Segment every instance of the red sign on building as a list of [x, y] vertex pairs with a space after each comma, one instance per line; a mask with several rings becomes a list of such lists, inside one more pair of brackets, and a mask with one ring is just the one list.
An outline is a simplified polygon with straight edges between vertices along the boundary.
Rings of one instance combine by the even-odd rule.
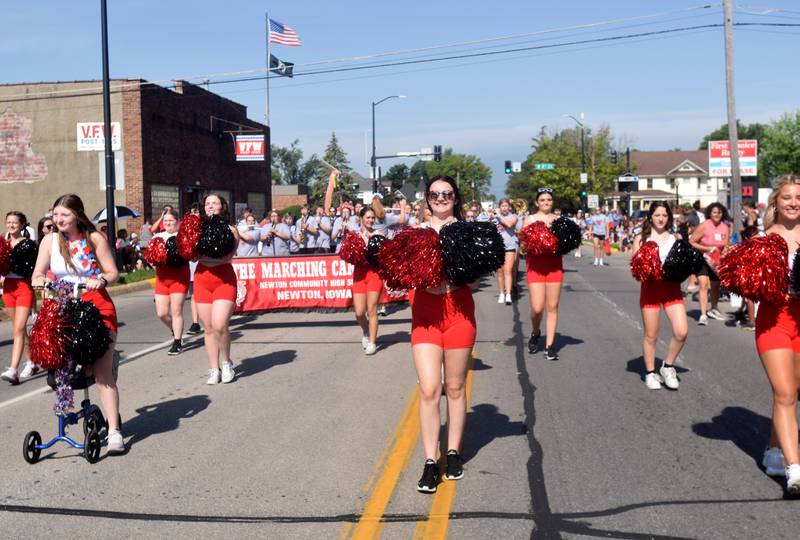
[[264, 161], [265, 155], [264, 134], [258, 135], [236, 135], [235, 140], [236, 161]]

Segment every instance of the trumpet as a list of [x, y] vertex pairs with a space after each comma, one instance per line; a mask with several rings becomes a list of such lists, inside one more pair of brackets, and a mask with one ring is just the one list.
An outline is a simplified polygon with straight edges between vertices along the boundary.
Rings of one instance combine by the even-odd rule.
[[514, 207], [517, 214], [521, 214], [526, 212], [528, 207], [525, 199], [521, 198], [517, 198], [512, 201]]

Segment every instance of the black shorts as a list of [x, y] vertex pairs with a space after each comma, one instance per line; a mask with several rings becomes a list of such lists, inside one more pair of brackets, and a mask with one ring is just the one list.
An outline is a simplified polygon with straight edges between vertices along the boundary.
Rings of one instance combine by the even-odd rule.
[[508, 253], [515, 253], [517, 252], [517, 248], [512, 248], [514, 249], [505, 249], [505, 252]]
[[720, 281], [718, 276], [716, 272], [709, 266], [707, 262], [705, 262], [698, 271], [696, 275], [699, 276], [707, 276], [711, 281], [718, 282]]
[[594, 234], [593, 233], [593, 238], [596, 238], [602, 241], [603, 241], [606, 239], [606, 235]]

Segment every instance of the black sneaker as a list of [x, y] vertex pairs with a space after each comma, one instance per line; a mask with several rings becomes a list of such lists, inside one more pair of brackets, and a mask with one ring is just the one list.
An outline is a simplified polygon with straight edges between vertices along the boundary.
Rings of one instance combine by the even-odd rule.
[[173, 356], [177, 355], [181, 353], [183, 348], [182, 343], [180, 339], [175, 339], [172, 345], [167, 354], [171, 356]]
[[438, 465], [435, 461], [428, 459], [430, 460], [426, 460], [422, 476], [418, 482], [417, 491], [424, 493], [435, 493], [440, 479], [440, 473]]
[[189, 335], [196, 335], [201, 333], [202, 329], [199, 323], [193, 323], [189, 328], [186, 333]]
[[555, 347], [549, 346], [545, 348], [545, 358], [548, 360], [553, 361], [557, 361], [559, 358], [557, 353], [554, 348]]
[[459, 480], [464, 476], [463, 463], [463, 459], [456, 450], [449, 450], [446, 456], [445, 478], [448, 480]]
[[541, 334], [540, 331], [536, 333], [532, 333], [529, 339], [528, 344], [528, 350], [530, 354], [535, 354], [538, 350], [538, 340]]

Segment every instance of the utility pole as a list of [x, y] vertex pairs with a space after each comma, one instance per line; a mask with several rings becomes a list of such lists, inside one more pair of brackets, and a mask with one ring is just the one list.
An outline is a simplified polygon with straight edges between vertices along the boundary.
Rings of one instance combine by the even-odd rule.
[[733, 234], [738, 236], [742, 226], [741, 205], [741, 187], [740, 164], [738, 148], [738, 131], [735, 102], [734, 73], [733, 30], [732, 0], [724, 0], [723, 6], [724, 20], [725, 59], [726, 79], [727, 113], [731, 166], [730, 200], [734, 223], [734, 229]]
[[102, 51], [103, 91], [104, 136], [106, 207], [106, 212], [108, 236], [108, 241], [118, 267], [120, 262], [117, 260], [116, 241], [116, 217], [114, 193], [115, 187], [115, 164], [114, 153], [112, 149], [112, 132], [110, 102], [110, 83], [108, 49], [107, 14], [106, 0], [101, 0], [101, 29]]

